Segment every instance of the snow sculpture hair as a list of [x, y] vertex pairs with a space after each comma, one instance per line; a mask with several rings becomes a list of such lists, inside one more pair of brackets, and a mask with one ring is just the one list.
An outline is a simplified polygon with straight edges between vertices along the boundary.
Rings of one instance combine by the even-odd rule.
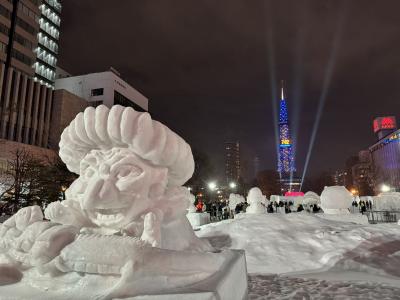
[[194, 162], [190, 146], [180, 137], [168, 128], [159, 122], [151, 119], [149, 113], [145, 112], [138, 112], [129, 107], [123, 107], [119, 105], [115, 105], [110, 109], [103, 105], [101, 105], [96, 108], [90, 107], [86, 108], [84, 112], [79, 113], [66, 129], [63, 131], [59, 145], [60, 149], [59, 155], [70, 171], [80, 174], [80, 161], [93, 149], [106, 150], [116, 147], [128, 148], [139, 156], [155, 165], [169, 168], [168, 186], [179, 186], [185, 183], [192, 175], [194, 171]]

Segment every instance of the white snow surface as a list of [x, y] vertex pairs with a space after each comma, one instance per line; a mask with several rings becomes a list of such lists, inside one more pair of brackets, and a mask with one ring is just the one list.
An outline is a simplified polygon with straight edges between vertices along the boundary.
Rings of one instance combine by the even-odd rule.
[[376, 299], [379, 294], [389, 299], [399, 299], [400, 291], [400, 226], [393, 224], [370, 225], [366, 223], [364, 218], [350, 218], [346, 215], [328, 216], [321, 214], [293, 213], [284, 215], [280, 214], [255, 215], [241, 214], [238, 218], [202, 226], [200, 231], [196, 232], [199, 237], [206, 238], [215, 246], [219, 247], [245, 250], [249, 276], [249, 299]]

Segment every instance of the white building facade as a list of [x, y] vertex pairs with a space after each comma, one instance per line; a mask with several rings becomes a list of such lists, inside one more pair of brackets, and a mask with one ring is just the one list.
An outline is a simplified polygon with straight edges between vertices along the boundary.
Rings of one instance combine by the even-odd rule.
[[118, 72], [111, 68], [109, 71], [102, 72], [57, 79], [55, 83], [55, 90], [64, 89], [88, 101], [90, 105], [95, 107], [102, 104], [106, 105], [108, 107], [118, 104], [126, 107], [129, 106], [139, 111], [148, 111], [148, 99], [130, 85], [120, 77]]

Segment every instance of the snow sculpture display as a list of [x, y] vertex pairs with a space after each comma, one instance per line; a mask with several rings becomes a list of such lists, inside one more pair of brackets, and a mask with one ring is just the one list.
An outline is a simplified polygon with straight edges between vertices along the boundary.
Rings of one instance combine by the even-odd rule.
[[229, 196], [229, 205], [230, 211], [234, 213], [235, 211], [236, 206], [241, 203], [244, 203], [245, 201], [244, 197], [238, 194], [231, 193]]
[[158, 293], [171, 289], [191, 285], [212, 275], [234, 256], [231, 252], [212, 253], [213, 249], [209, 243], [196, 237], [186, 215], [191, 195], [183, 185], [193, 174], [194, 163], [190, 147], [183, 139], [159, 122], [152, 120], [148, 113], [140, 113], [129, 107], [114, 106], [110, 109], [102, 105], [95, 108], [89, 107], [83, 113], [79, 113], [62, 134], [60, 144], [60, 156], [70, 170], [79, 175], [66, 192], [66, 200], [49, 204], [45, 211], [46, 221], [38, 205], [24, 208], [0, 226], [0, 296], [15, 296], [19, 290], [22, 294], [18, 299], [108, 299]]
[[377, 196], [373, 197], [374, 210], [396, 211], [400, 210], [400, 193], [398, 192], [384, 192], [386, 193], [382, 193]]
[[189, 199], [189, 204], [188, 213], [196, 213], [196, 209], [197, 211], [195, 204], [196, 199], [194, 195], [190, 193], [189, 197], [188, 201]]
[[328, 186], [330, 187], [325, 187], [321, 195], [321, 206], [325, 214], [350, 214], [349, 208], [353, 200], [352, 194], [343, 186]]
[[246, 213], [253, 214], [262, 214], [266, 213], [265, 205], [265, 201], [266, 199], [259, 188], [258, 187], [254, 187], [252, 188], [251, 188], [248, 194], [247, 201], [249, 205], [246, 210]]
[[204, 225], [210, 223], [210, 214], [206, 212], [205, 211], [205, 205], [202, 206], [202, 212], [198, 212], [197, 208], [194, 204], [196, 200], [194, 195], [190, 194], [189, 197], [189, 207], [188, 212], [186, 216], [193, 228], [197, 228], [199, 226]]
[[307, 192], [306, 192], [303, 198], [302, 205], [308, 207], [312, 205], [321, 205], [321, 200], [319, 196], [315, 192], [309, 191]]

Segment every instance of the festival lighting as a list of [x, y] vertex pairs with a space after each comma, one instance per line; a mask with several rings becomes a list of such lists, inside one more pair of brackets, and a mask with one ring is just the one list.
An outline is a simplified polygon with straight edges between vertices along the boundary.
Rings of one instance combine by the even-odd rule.
[[331, 82], [335, 64], [336, 58], [342, 34], [345, 15], [343, 12], [339, 17], [337, 21], [337, 27], [333, 42], [332, 44], [331, 51], [323, 82], [321, 95], [320, 96], [317, 111], [316, 117], [313, 128], [307, 154], [302, 176], [302, 180], [300, 190], [302, 186], [305, 179], [313, 148], [318, 130], [321, 117], [322, 117], [323, 111]]
[[279, 137], [280, 141], [279, 148], [278, 171], [281, 175], [282, 173], [287, 174], [291, 174], [296, 171], [295, 166], [293, 152], [292, 143], [291, 139], [289, 126], [288, 113], [286, 101], [284, 97], [283, 83], [282, 82], [281, 95], [279, 117]]
[[235, 186], [237, 186], [235, 182], [230, 182], [229, 185], [230, 188], [233, 189], [237, 187]]

